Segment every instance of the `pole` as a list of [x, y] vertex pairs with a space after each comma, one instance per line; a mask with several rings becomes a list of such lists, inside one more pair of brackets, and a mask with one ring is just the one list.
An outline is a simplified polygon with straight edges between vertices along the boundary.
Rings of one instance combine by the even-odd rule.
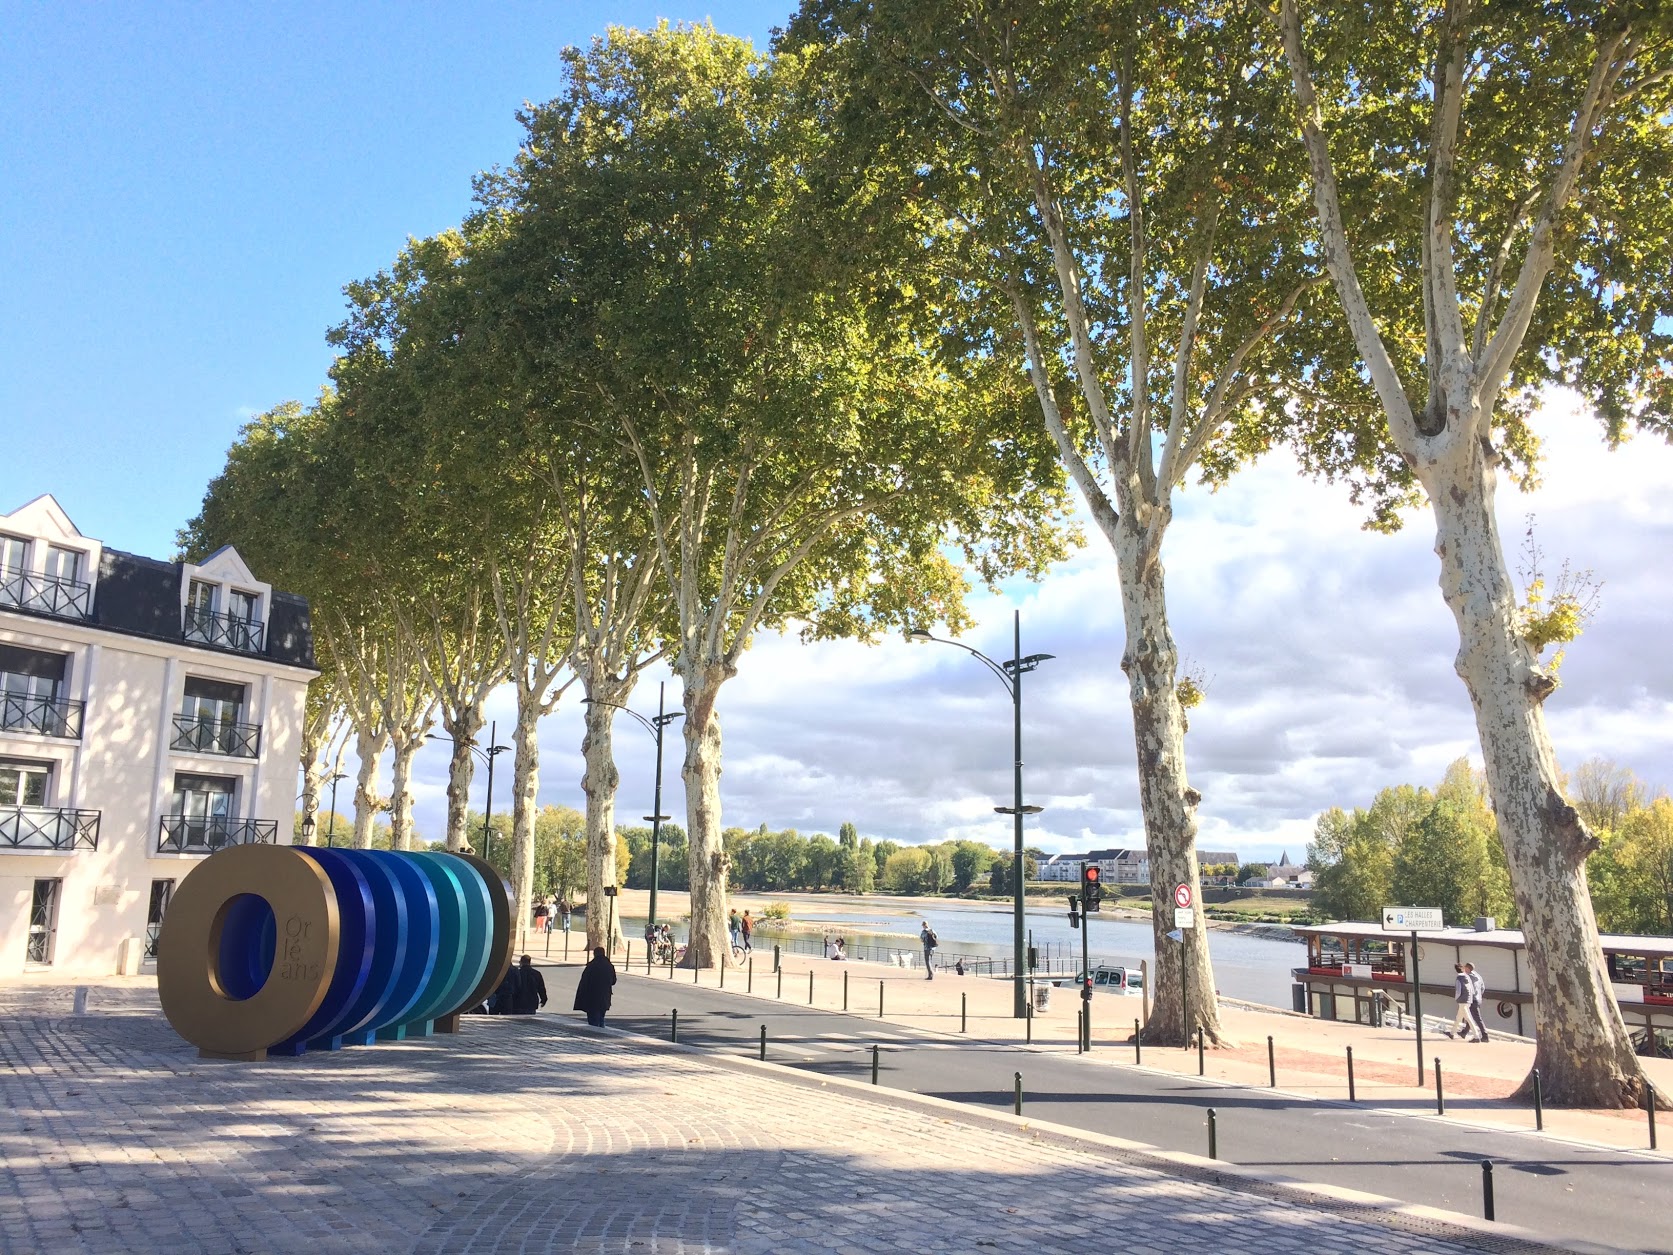
[[843, 1009], [846, 1013], [849, 1008], [849, 972], [845, 969], [843, 975]]
[[1023, 982], [1025, 955], [1024, 923], [1025, 919], [1023, 823], [1022, 698], [1022, 675], [1020, 649], [1020, 608], [1014, 611], [1014, 645], [1011, 675], [1014, 723], [1014, 817], [1013, 906], [1014, 917], [1013, 936], [1016, 975], [1014, 985], [1014, 1017], [1021, 1018], [1027, 1014], [1027, 1000]]
[[872, 1083], [875, 1087], [879, 1082], [879, 1046], [874, 1044], [871, 1051], [872, 1055]]
[[1217, 1160], [1217, 1114], [1215, 1109], [1211, 1107], [1207, 1109], [1208, 1139], [1208, 1158]]
[[334, 842], [335, 822], [337, 816], [336, 807], [338, 783], [342, 777], [342, 773], [337, 773], [332, 776], [331, 784], [332, 788], [331, 795], [331, 818], [328, 831], [328, 848], [332, 847]]
[[1275, 1052], [1273, 1035], [1267, 1035], [1269, 1070], [1269, 1087], [1276, 1088]]
[[1014, 1111], [1016, 1115], [1021, 1116], [1023, 1111], [1023, 1086], [1021, 1072], [1014, 1072]]
[[1445, 1109], [1441, 1059], [1437, 1057], [1434, 1061], [1437, 1115], [1445, 1115]]
[[1648, 1124], [1649, 1146], [1651, 1150], [1657, 1150], [1656, 1109], [1656, 1093], [1654, 1085], [1646, 1081], [1645, 1086], [1646, 1104]]
[[1135, 1051], [1135, 1066], [1142, 1066], [1142, 1056], [1141, 1027], [1139, 1019], [1134, 1020], [1135, 1027], [1133, 1039]]
[[767, 1027], [763, 1022], [760, 1026], [759, 1041], [759, 1057], [760, 1061], [766, 1061], [767, 1041]]
[[1482, 1160], [1481, 1164], [1482, 1174], [1483, 1210], [1484, 1219], [1491, 1221], [1496, 1221], [1494, 1190], [1493, 1163], [1489, 1160]]
[[1418, 945], [1418, 935], [1415, 930], [1410, 933], [1412, 952], [1412, 962], [1416, 1050], [1417, 1083], [1420, 1088], [1424, 1085], [1424, 1066], [1422, 1028], [1421, 983], [1420, 979]]
[[1191, 1030], [1189, 991], [1189, 969], [1184, 940], [1182, 934], [1180, 955], [1181, 967], [1181, 1003], [1182, 1007], [1183, 1047], [1188, 1050], [1190, 1046]]
[[659, 684], [659, 706], [655, 734], [656, 748], [651, 861], [648, 911], [650, 924], [654, 926], [657, 922], [657, 905], [660, 825], [662, 814], [661, 805], [664, 717], [665, 681]]
[[490, 744], [487, 751], [488, 765], [488, 775], [485, 808], [484, 831], [484, 859], [491, 859], [493, 784], [497, 742], [497, 721], [493, 721], [490, 728]]
[[1532, 1071], [1532, 1092], [1536, 1125], [1536, 1131], [1543, 1131], [1543, 1100], [1541, 1074], [1537, 1068]]
[[1089, 1053], [1091, 1041], [1091, 1001], [1092, 993], [1091, 984], [1092, 976], [1089, 963], [1089, 946], [1090, 916], [1083, 911], [1081, 933], [1081, 996], [1083, 1011], [1083, 1031], [1084, 1050]]
[[1356, 1092], [1353, 1053], [1353, 1049], [1350, 1044], [1346, 1049], [1347, 1055], [1347, 1070], [1348, 1096], [1350, 1102], [1356, 1102]]
[[678, 1013], [677, 1008], [671, 1009], [671, 1042], [678, 1043]]
[[[961, 1033], [967, 1032], [967, 993], [961, 992]], [[846, 982], [845, 984], [845, 1011], [846, 1009]]]

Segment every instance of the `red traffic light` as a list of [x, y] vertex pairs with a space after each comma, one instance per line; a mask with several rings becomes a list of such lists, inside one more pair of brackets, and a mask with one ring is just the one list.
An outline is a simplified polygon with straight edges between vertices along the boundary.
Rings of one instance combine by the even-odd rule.
[[1095, 864], [1087, 864], [1083, 870], [1083, 877], [1086, 882], [1091, 883], [1098, 882], [1100, 877], [1100, 868]]

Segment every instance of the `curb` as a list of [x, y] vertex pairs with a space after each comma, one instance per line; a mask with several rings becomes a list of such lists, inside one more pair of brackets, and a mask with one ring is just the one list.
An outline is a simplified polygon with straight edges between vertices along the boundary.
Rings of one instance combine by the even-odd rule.
[[643, 1050], [683, 1055], [721, 1070], [749, 1074], [809, 1089], [839, 1089], [856, 1100], [914, 1110], [939, 1119], [980, 1127], [1093, 1154], [1165, 1175], [1223, 1188], [1374, 1225], [1378, 1224], [1482, 1251], [1531, 1255], [1556, 1252], [1565, 1255], [1643, 1255], [1642, 1248], [1626, 1248], [1548, 1237], [1522, 1227], [1337, 1186], [1304, 1181], [1182, 1152], [1166, 1151], [1152, 1145], [999, 1111], [990, 1111], [941, 1098], [810, 1072], [793, 1066], [709, 1051], [609, 1027], [600, 1029], [557, 1018], [537, 1022], [543, 1030], [575, 1036], [628, 1042]]

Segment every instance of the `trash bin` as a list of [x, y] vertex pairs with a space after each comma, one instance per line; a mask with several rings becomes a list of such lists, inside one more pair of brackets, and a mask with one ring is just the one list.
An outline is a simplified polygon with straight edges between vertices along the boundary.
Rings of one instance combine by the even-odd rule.
[[1049, 1010], [1053, 986], [1046, 984], [1035, 985], [1033, 992], [1033, 1004], [1036, 1011], [1041, 1012]]

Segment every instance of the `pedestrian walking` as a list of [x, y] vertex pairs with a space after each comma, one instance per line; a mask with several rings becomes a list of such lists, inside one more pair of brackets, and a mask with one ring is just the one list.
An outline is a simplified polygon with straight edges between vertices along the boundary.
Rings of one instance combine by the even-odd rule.
[[533, 920], [534, 930], [538, 933], [544, 933], [546, 929], [546, 922], [548, 915], [549, 907], [546, 899], [542, 898], [535, 905], [533, 911]]
[[1473, 963], [1465, 962], [1464, 967], [1470, 990], [1469, 1012], [1479, 1036], [1474, 1040], [1485, 1043], [1489, 1037], [1482, 1014], [1482, 1001], [1485, 991], [1485, 981], [1476, 970]]
[[1471, 999], [1471, 992], [1469, 979], [1461, 963], [1455, 963], [1455, 1017], [1452, 1026], [1443, 1031], [1449, 1039], [1461, 1035], [1468, 1038], [1470, 1025], [1469, 1006]]
[[510, 1013], [518, 1015], [533, 1015], [548, 1002], [548, 997], [543, 976], [532, 964], [531, 956], [524, 954], [521, 958], [518, 966], [508, 974], [513, 978], [510, 993]]
[[741, 920], [735, 907], [730, 913], [728, 923], [728, 928], [730, 939], [730, 946], [734, 955], [738, 954], [741, 949]]
[[559, 909], [562, 931], [568, 933], [571, 929], [571, 920], [572, 908], [566, 898], [560, 901]]
[[589, 1026], [603, 1027], [605, 1015], [611, 1004], [617, 972], [606, 950], [598, 946], [593, 953], [593, 957], [584, 967], [576, 990], [574, 1009], [585, 1013]]
[[743, 954], [748, 954], [752, 952], [752, 934], [754, 925], [747, 908], [742, 915], [740, 923], [740, 933]]
[[924, 961], [926, 969], [926, 979], [933, 980], [934, 976], [933, 954], [938, 945], [938, 939], [926, 919], [922, 924], [920, 939], [923, 949]]

